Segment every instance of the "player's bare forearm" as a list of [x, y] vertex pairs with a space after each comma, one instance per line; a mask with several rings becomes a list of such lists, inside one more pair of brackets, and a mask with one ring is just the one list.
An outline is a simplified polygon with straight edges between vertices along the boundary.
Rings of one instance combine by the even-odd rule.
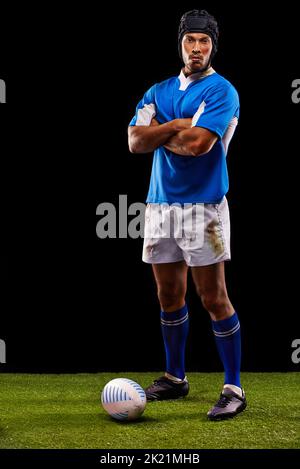
[[164, 146], [169, 150], [176, 154], [183, 156], [196, 156], [192, 147], [193, 143], [194, 145], [194, 140], [195, 140], [189, 131], [182, 131], [177, 133], [177, 134], [173, 136], [166, 142]]
[[180, 132], [170, 138], [164, 145], [165, 148], [174, 153], [181, 156], [192, 156], [190, 145], [190, 142], [187, 142], [185, 138], [181, 135], [184, 132]]
[[128, 139], [129, 149], [131, 153], [146, 153], [151, 152], [157, 148], [165, 143], [175, 132], [173, 127], [172, 122], [169, 122], [161, 125], [141, 126], [137, 126], [129, 127], [128, 132]]
[[193, 128], [179, 132], [175, 135], [170, 138], [164, 145], [167, 149], [178, 155], [185, 156], [200, 156], [209, 152], [217, 140], [217, 136], [208, 130], [203, 128], [193, 127]]
[[132, 153], [148, 153], [163, 145], [173, 136], [178, 132], [190, 126], [190, 119], [176, 119], [160, 125], [155, 119], [153, 119], [150, 126], [133, 126], [128, 128], [128, 140], [129, 148]]

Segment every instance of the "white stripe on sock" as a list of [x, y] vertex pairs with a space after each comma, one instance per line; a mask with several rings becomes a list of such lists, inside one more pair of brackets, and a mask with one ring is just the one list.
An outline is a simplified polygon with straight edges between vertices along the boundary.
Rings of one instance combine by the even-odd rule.
[[189, 316], [188, 313], [184, 316], [184, 317], [178, 320], [173, 321], [169, 321], [163, 320], [161, 317], [161, 324], [163, 324], [165, 326], [175, 326], [183, 324], [186, 320], [187, 321]]
[[240, 329], [240, 323], [238, 322], [233, 328], [227, 331], [222, 332], [218, 332], [213, 329], [214, 335], [218, 337], [226, 337], [232, 335]]

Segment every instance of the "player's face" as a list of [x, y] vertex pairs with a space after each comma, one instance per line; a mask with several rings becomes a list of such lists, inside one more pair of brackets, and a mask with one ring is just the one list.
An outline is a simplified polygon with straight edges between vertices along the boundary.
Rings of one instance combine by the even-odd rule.
[[182, 55], [185, 66], [184, 70], [186, 75], [193, 73], [199, 72], [207, 67], [212, 50], [212, 42], [211, 37], [204, 33], [188, 33], [183, 36], [182, 42]]

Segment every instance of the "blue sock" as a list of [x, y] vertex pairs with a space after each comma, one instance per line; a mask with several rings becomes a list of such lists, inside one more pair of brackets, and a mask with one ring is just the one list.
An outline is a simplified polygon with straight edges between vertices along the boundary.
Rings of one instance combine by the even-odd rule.
[[212, 321], [212, 326], [218, 351], [225, 370], [224, 384], [232, 384], [241, 388], [240, 377], [241, 351], [241, 344], [240, 325], [237, 313], [234, 313], [232, 316], [226, 319], [218, 321]]
[[161, 311], [161, 325], [166, 355], [166, 372], [180, 379], [185, 379], [185, 348], [189, 325], [189, 319], [187, 306], [185, 305], [180, 309], [173, 312], [167, 312]]

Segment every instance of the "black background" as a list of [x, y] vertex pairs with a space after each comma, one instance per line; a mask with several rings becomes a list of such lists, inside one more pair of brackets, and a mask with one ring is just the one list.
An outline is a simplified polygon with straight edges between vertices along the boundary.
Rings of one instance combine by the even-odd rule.
[[[299, 246], [298, 207], [299, 105], [291, 102], [291, 82], [300, 75], [297, 45], [297, 18], [292, 6], [285, 2], [284, 7], [262, 10], [258, 4], [216, 6], [216, 2], [185, 2], [181, 8], [169, 2], [155, 2], [149, 5], [104, 7], [99, 11], [86, 11], [77, 23], [70, 14], [65, 18], [57, 16], [57, 25], [44, 17], [18, 41], [6, 40], [10, 53], [2, 52], [0, 76], [7, 84], [7, 105], [1, 107], [2, 201], [2, 297], [0, 337], [7, 342], [7, 365], [1, 365], [1, 371], [47, 372], [160, 370], [164, 368], [163, 345], [160, 336], [159, 308], [150, 266], [141, 262], [142, 239], [97, 239], [92, 211], [102, 202], [118, 203], [119, 194], [127, 194], [129, 203], [144, 202], [147, 193], [152, 159], [152, 155], [130, 155], [127, 146], [127, 126], [142, 95], [152, 84], [179, 73], [181, 65], [177, 53], [177, 29], [181, 13], [193, 8], [205, 8], [218, 19], [221, 32], [219, 50], [213, 67], [232, 82], [240, 94], [241, 114], [238, 130], [231, 144], [228, 159], [230, 182], [229, 200], [232, 226], [232, 261], [227, 264], [227, 281], [230, 297], [239, 314], [243, 333], [243, 371], [298, 370], [291, 360], [291, 341], [298, 337], [297, 271]], [[190, 309], [190, 332], [187, 350], [187, 371], [216, 371], [221, 369], [210, 328], [210, 322], [190, 282], [187, 298]]]

